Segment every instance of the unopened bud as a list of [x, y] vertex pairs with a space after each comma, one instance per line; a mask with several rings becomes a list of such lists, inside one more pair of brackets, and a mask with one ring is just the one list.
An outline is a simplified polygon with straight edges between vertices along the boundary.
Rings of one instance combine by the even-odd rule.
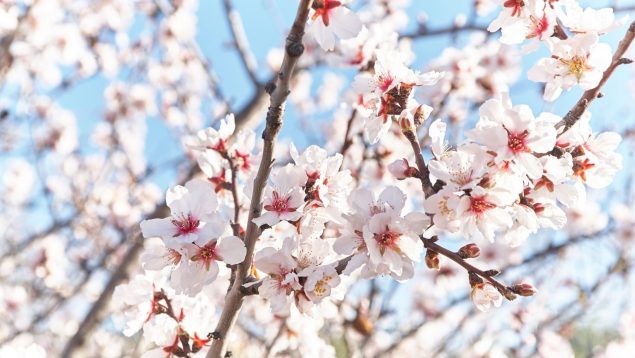
[[512, 286], [508, 288], [513, 292], [521, 296], [532, 296], [537, 292], [536, 288], [532, 285], [528, 283], [520, 283], [518, 284], [512, 285]]
[[401, 180], [412, 177], [419, 177], [419, 172], [417, 168], [411, 167], [406, 159], [400, 159], [395, 161], [388, 165], [388, 170], [396, 179]]
[[425, 262], [428, 268], [433, 269], [439, 270], [440, 268], [440, 261], [438, 252], [429, 249], [426, 251]]
[[492, 277], [496, 276], [500, 274], [500, 271], [495, 269], [492, 269], [482, 272], [486, 275], [490, 277]]
[[460, 248], [457, 253], [461, 258], [465, 259], [478, 257], [480, 254], [480, 248], [474, 243], [470, 243]]
[[399, 159], [394, 161], [388, 165], [388, 170], [396, 179], [401, 180], [402, 180], [408, 177], [406, 173], [408, 172], [409, 166], [408, 161], [405, 159]]

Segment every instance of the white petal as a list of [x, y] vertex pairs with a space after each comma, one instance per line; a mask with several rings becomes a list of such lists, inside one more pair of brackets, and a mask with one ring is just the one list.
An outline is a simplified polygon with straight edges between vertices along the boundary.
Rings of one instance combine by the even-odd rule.
[[219, 239], [218, 243], [216, 247], [217, 253], [222, 260], [227, 264], [234, 265], [242, 262], [245, 258], [246, 253], [246, 249], [243, 241], [239, 238], [235, 236], [230, 236]]

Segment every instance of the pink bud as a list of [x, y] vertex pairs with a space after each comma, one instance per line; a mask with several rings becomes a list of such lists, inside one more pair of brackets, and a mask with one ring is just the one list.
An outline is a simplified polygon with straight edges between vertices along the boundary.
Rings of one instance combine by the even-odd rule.
[[532, 285], [528, 283], [520, 283], [514, 285], [508, 288], [513, 292], [521, 296], [532, 296], [537, 292], [536, 288]]
[[394, 161], [388, 165], [388, 170], [396, 179], [401, 180], [405, 179], [408, 177], [407, 173], [409, 169], [409, 164], [407, 160], [405, 159], [399, 159]]
[[478, 257], [480, 254], [480, 249], [476, 244], [472, 243], [471, 243], [464, 246], [459, 249], [458, 254], [462, 259], [474, 258]]

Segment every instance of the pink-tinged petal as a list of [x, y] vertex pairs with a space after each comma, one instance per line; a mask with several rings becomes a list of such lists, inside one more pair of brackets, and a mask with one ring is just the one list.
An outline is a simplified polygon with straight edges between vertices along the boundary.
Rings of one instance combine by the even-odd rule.
[[318, 20], [311, 23], [309, 31], [313, 36], [323, 50], [328, 51], [332, 51], [335, 46], [335, 35], [332, 30], [325, 26], [322, 21]]
[[182, 260], [181, 264], [173, 271], [170, 280], [171, 287], [174, 288], [177, 293], [185, 294], [189, 296], [193, 296], [199, 293], [204, 286], [214, 281], [218, 274], [219, 270], [218, 264], [214, 261], [207, 267], [200, 262], [193, 262], [186, 260]]
[[332, 10], [330, 14], [331, 18], [330, 22], [330, 26], [337, 36], [341, 39], [348, 39], [356, 37], [360, 32], [362, 28], [362, 23], [358, 16], [347, 8], [341, 6]]
[[228, 264], [233, 265], [237, 264], [241, 262], [245, 259], [246, 249], [243, 241], [239, 238], [235, 236], [230, 236], [219, 239], [216, 247], [216, 251], [219, 257], [223, 261]]
[[252, 220], [256, 225], [260, 227], [264, 225], [273, 226], [279, 222], [281, 221], [279, 216], [276, 213], [272, 212], [266, 212], [262, 214], [261, 215], [261, 216]]
[[423, 250], [423, 244], [418, 237], [402, 236], [398, 243], [399, 248], [404, 255], [413, 261], [419, 261]]
[[363, 238], [355, 237], [349, 234], [350, 235], [342, 235], [337, 238], [333, 245], [333, 248], [336, 253], [344, 255], [348, 255], [354, 252], [358, 249], [363, 242]]
[[205, 214], [209, 214], [217, 209], [218, 205], [216, 194], [212, 185], [206, 181], [196, 179], [188, 182], [186, 186], [189, 192], [187, 196], [185, 196], [189, 210], [193, 215], [199, 217]]
[[395, 251], [391, 249], [386, 249], [382, 257], [382, 262], [388, 265], [390, 269], [391, 273], [392, 273], [398, 276], [402, 275], [403, 269], [403, 261], [400, 254]]
[[184, 186], [178, 185], [173, 187], [169, 188], [166, 194], [166, 203], [172, 210], [172, 202], [173, 202], [180, 199], [185, 195], [186, 195], [188, 191], [187, 190]]
[[146, 220], [142, 221], [140, 225], [142, 233], [145, 238], [157, 237], [166, 238], [174, 236], [177, 232], [176, 228], [172, 223], [171, 218], [164, 218], [160, 219], [154, 219]]
[[543, 173], [543, 169], [539, 159], [532, 154], [528, 153], [521, 153], [516, 156], [518, 163], [522, 166], [530, 178], [537, 179], [541, 177]]
[[379, 197], [379, 201], [382, 202], [387, 203], [390, 207], [395, 213], [400, 214], [405, 204], [406, 200], [406, 196], [398, 187], [394, 186], [389, 186], [383, 190]]

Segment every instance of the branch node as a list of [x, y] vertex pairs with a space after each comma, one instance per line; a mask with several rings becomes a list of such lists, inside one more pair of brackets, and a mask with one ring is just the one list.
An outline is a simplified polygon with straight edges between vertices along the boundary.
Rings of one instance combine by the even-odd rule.
[[287, 54], [291, 57], [295, 57], [296, 58], [301, 56], [304, 51], [305, 48], [301, 41], [291, 41], [286, 45], [286, 50]]

